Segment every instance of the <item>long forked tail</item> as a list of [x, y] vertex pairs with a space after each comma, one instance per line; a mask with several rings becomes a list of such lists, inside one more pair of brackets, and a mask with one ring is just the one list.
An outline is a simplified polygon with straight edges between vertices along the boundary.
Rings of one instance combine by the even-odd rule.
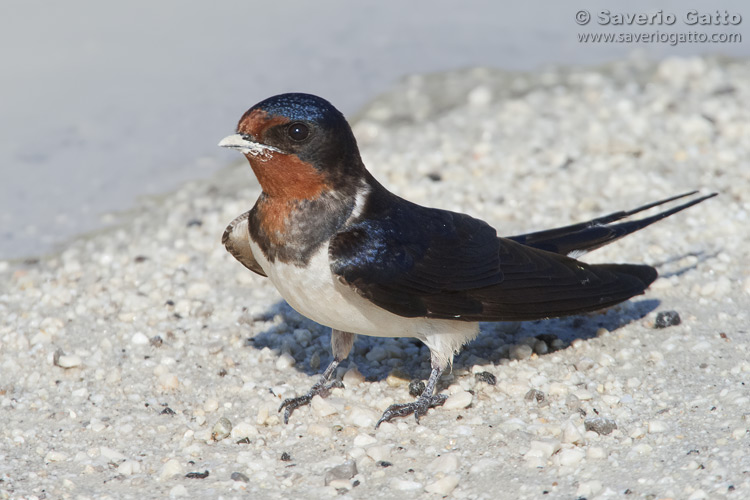
[[670, 209], [645, 218], [613, 224], [613, 223], [643, 211], [683, 198], [696, 194], [698, 190], [686, 193], [644, 205], [629, 211], [620, 211], [588, 221], [558, 228], [509, 237], [508, 238], [524, 245], [560, 254], [577, 257], [614, 241], [672, 215], [717, 195], [719, 193], [713, 193], [699, 197]]

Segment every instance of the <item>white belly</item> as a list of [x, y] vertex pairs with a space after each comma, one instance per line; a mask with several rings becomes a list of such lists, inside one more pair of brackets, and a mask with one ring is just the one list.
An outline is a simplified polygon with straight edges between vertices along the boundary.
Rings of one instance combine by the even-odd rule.
[[357, 294], [352, 288], [339, 282], [330, 269], [327, 245], [313, 256], [308, 267], [304, 268], [278, 262], [270, 264], [256, 244], [251, 242], [253, 254], [260, 265], [289, 305], [303, 315], [319, 323], [341, 331], [380, 337], [415, 337], [425, 342], [431, 350], [450, 351], [450, 355], [464, 343], [477, 335], [478, 327], [476, 323], [426, 318], [405, 318], [386, 311]]

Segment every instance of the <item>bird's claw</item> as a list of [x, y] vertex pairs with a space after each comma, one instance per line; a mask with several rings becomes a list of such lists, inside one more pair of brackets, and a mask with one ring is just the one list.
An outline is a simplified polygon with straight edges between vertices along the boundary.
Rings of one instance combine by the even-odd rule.
[[420, 417], [426, 415], [428, 409], [443, 405], [448, 396], [441, 394], [425, 396], [425, 395], [420, 396], [416, 401], [410, 403], [398, 404], [393, 404], [387, 408], [377, 423], [375, 427], [378, 428], [382, 422], [387, 422], [396, 417], [403, 417], [413, 413], [418, 425]]
[[336, 388], [343, 388], [344, 386], [342, 382], [337, 380], [327, 384], [319, 382], [312, 386], [309, 392], [301, 396], [285, 399], [280, 406], [278, 412], [284, 409], [284, 423], [288, 424], [289, 418], [294, 410], [301, 406], [307, 405], [311, 403], [312, 399], [315, 395], [319, 395], [322, 397], [327, 397], [330, 393], [331, 389]]

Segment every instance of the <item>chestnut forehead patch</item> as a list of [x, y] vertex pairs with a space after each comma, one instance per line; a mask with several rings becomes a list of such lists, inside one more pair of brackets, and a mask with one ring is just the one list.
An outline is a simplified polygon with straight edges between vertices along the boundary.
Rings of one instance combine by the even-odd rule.
[[244, 135], [250, 135], [257, 138], [262, 138], [265, 131], [272, 127], [283, 124], [288, 123], [289, 119], [283, 116], [271, 115], [266, 111], [262, 109], [251, 109], [243, 115], [238, 124], [237, 129], [237, 133]]

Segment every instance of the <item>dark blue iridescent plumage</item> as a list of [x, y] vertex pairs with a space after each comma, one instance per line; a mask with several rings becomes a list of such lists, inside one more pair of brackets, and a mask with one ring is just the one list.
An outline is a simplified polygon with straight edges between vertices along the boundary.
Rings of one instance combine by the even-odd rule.
[[641, 292], [657, 275], [649, 266], [586, 265], [560, 254], [533, 249], [513, 241], [497, 237], [495, 230], [484, 222], [464, 214], [423, 207], [404, 200], [388, 192], [379, 186], [373, 191], [359, 219], [339, 231], [330, 243], [331, 269], [342, 281], [379, 306], [401, 316], [482, 321], [519, 320], [564, 315], [600, 308]]
[[342, 121], [345, 122], [344, 116], [330, 103], [326, 100], [315, 95], [303, 93], [287, 93], [274, 96], [266, 99], [253, 106], [250, 110], [259, 109], [263, 110], [272, 115], [282, 116], [287, 118], [292, 121], [312, 121], [321, 125], [332, 124]]

